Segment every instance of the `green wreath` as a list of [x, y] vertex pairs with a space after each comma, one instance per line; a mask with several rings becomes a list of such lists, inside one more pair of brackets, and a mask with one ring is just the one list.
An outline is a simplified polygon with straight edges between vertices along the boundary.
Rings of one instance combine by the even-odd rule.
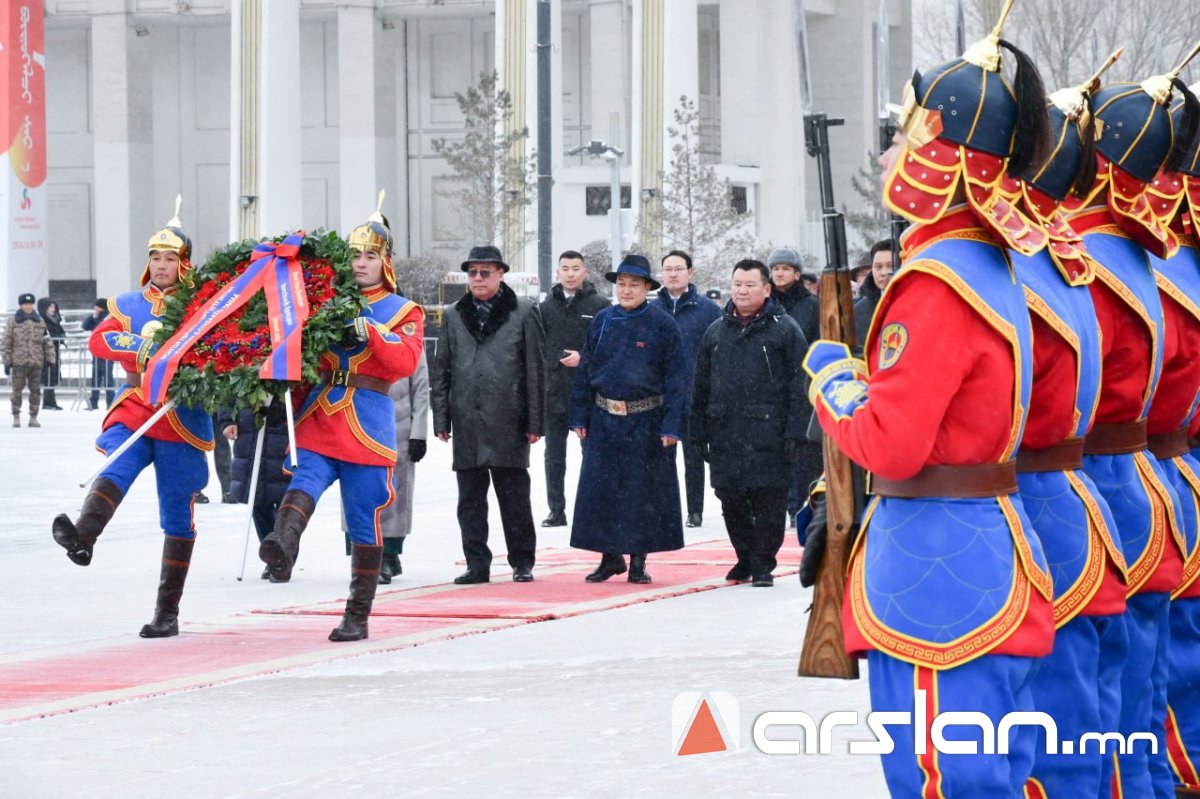
[[[203, 408], [211, 414], [225, 408], [234, 413], [247, 407], [261, 413], [269, 397], [286, 398], [290, 386], [287, 381], [260, 380], [259, 367], [272, 351], [265, 293], [260, 290], [245, 304], [210, 330], [183, 356], [168, 393], [178, 406]], [[321, 354], [343, 338], [345, 324], [356, 316], [365, 303], [353, 276], [351, 249], [335, 231], [305, 235], [297, 259], [301, 262], [310, 314], [302, 329], [302, 378], [305, 383], [319, 384], [318, 368]], [[166, 300], [161, 327], [154, 336], [159, 346], [167, 342], [175, 332], [221, 289], [249, 267], [252, 251], [259, 241], [247, 240], [229, 245], [213, 254], [204, 264], [185, 276], [176, 292]], [[270, 240], [282, 243], [284, 235]]]

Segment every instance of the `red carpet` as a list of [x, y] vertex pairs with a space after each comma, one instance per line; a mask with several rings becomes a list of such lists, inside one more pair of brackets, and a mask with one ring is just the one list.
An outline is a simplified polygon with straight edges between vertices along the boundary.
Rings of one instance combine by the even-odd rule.
[[[723, 575], [735, 559], [726, 541], [696, 543], [680, 551], [650, 555], [647, 567], [655, 582], [637, 586], [619, 576], [599, 585], [582, 582], [598, 560], [594, 554], [570, 549], [539, 552], [534, 583], [513, 584], [501, 570], [499, 582], [473, 586], [439, 585], [400, 589], [380, 588], [371, 617], [371, 638], [364, 642], [335, 644], [325, 638], [344, 608], [344, 598], [309, 606], [254, 610], [251, 615], [232, 618], [224, 628], [189, 627], [185, 617], [180, 637], [162, 641], [123, 640], [100, 648], [41, 657], [0, 666], [0, 723], [49, 715], [199, 687], [379, 651], [393, 650], [523, 624], [574, 616], [724, 587]], [[794, 574], [800, 550], [793, 545], [781, 551], [776, 576]]]

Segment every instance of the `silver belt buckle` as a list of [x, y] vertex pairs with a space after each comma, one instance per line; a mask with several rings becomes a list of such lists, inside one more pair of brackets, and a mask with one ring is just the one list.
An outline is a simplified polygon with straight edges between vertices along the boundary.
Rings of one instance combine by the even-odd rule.
[[615, 415], [626, 416], [628, 415], [628, 405], [626, 401], [612, 400], [608, 400], [610, 412]]

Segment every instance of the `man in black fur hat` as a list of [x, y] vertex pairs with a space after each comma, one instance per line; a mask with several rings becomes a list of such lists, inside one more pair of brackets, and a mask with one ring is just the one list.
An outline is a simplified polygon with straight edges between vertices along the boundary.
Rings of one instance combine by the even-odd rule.
[[473, 247], [461, 267], [468, 277], [468, 291], [446, 315], [439, 338], [431, 389], [435, 433], [443, 442], [453, 438], [453, 466], [459, 486], [458, 513], [467, 570], [455, 579], [457, 584], [489, 583], [492, 554], [488, 546], [487, 489], [494, 482], [514, 582], [531, 582], [536, 540], [530, 500], [529, 451], [543, 434], [544, 375], [543, 360], [545, 337], [538, 306], [529, 299], [519, 298], [503, 281], [509, 269], [497, 247], [489, 245]]

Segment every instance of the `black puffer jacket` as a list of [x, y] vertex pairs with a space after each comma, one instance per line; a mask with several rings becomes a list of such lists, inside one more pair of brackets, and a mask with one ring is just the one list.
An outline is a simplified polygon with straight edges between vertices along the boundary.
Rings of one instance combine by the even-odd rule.
[[811, 343], [820, 338], [819, 330], [820, 320], [820, 299], [805, 288], [802, 281], [796, 281], [787, 291], [773, 291], [771, 296], [778, 301], [788, 315], [795, 320], [800, 327], [806, 341]]
[[732, 303], [727, 304], [723, 319], [706, 330], [698, 352], [689, 423], [689, 438], [709, 444], [711, 480], [714, 489], [745, 489], [790, 486], [794, 471], [785, 454], [785, 439], [803, 440], [807, 423], [804, 375], [801, 365], [808, 345], [798, 325], [769, 297], [761, 315], [743, 327], [734, 314]]
[[445, 315], [439, 338], [431, 383], [431, 400], [435, 433], [451, 432], [453, 448], [453, 470], [486, 467], [529, 468], [529, 445], [526, 434], [543, 434], [545, 336], [538, 307], [532, 300], [517, 297], [511, 288], [502, 283], [485, 324], [481, 330], [472, 294], [468, 293]]
[[560, 362], [563, 350], [581, 351], [592, 320], [599, 311], [610, 305], [609, 300], [600, 294], [592, 283], [585, 281], [569, 303], [560, 284], [556, 284], [539, 306], [546, 337], [545, 348], [545, 402], [547, 414], [557, 413], [565, 419], [576, 369], [563, 366]]
[[[267, 412], [263, 454], [260, 470], [256, 507], [265, 503], [273, 505], [277, 503], [287, 489], [291, 477], [283, 471], [288, 445], [288, 439], [285, 414], [281, 403], [275, 401]], [[248, 503], [250, 481], [255, 456], [257, 433], [254, 412], [248, 408], [238, 412], [236, 419], [238, 437], [233, 443], [233, 459], [231, 465], [230, 495], [234, 502]], [[217, 436], [234, 421], [228, 411], [222, 411], [217, 414]]]

